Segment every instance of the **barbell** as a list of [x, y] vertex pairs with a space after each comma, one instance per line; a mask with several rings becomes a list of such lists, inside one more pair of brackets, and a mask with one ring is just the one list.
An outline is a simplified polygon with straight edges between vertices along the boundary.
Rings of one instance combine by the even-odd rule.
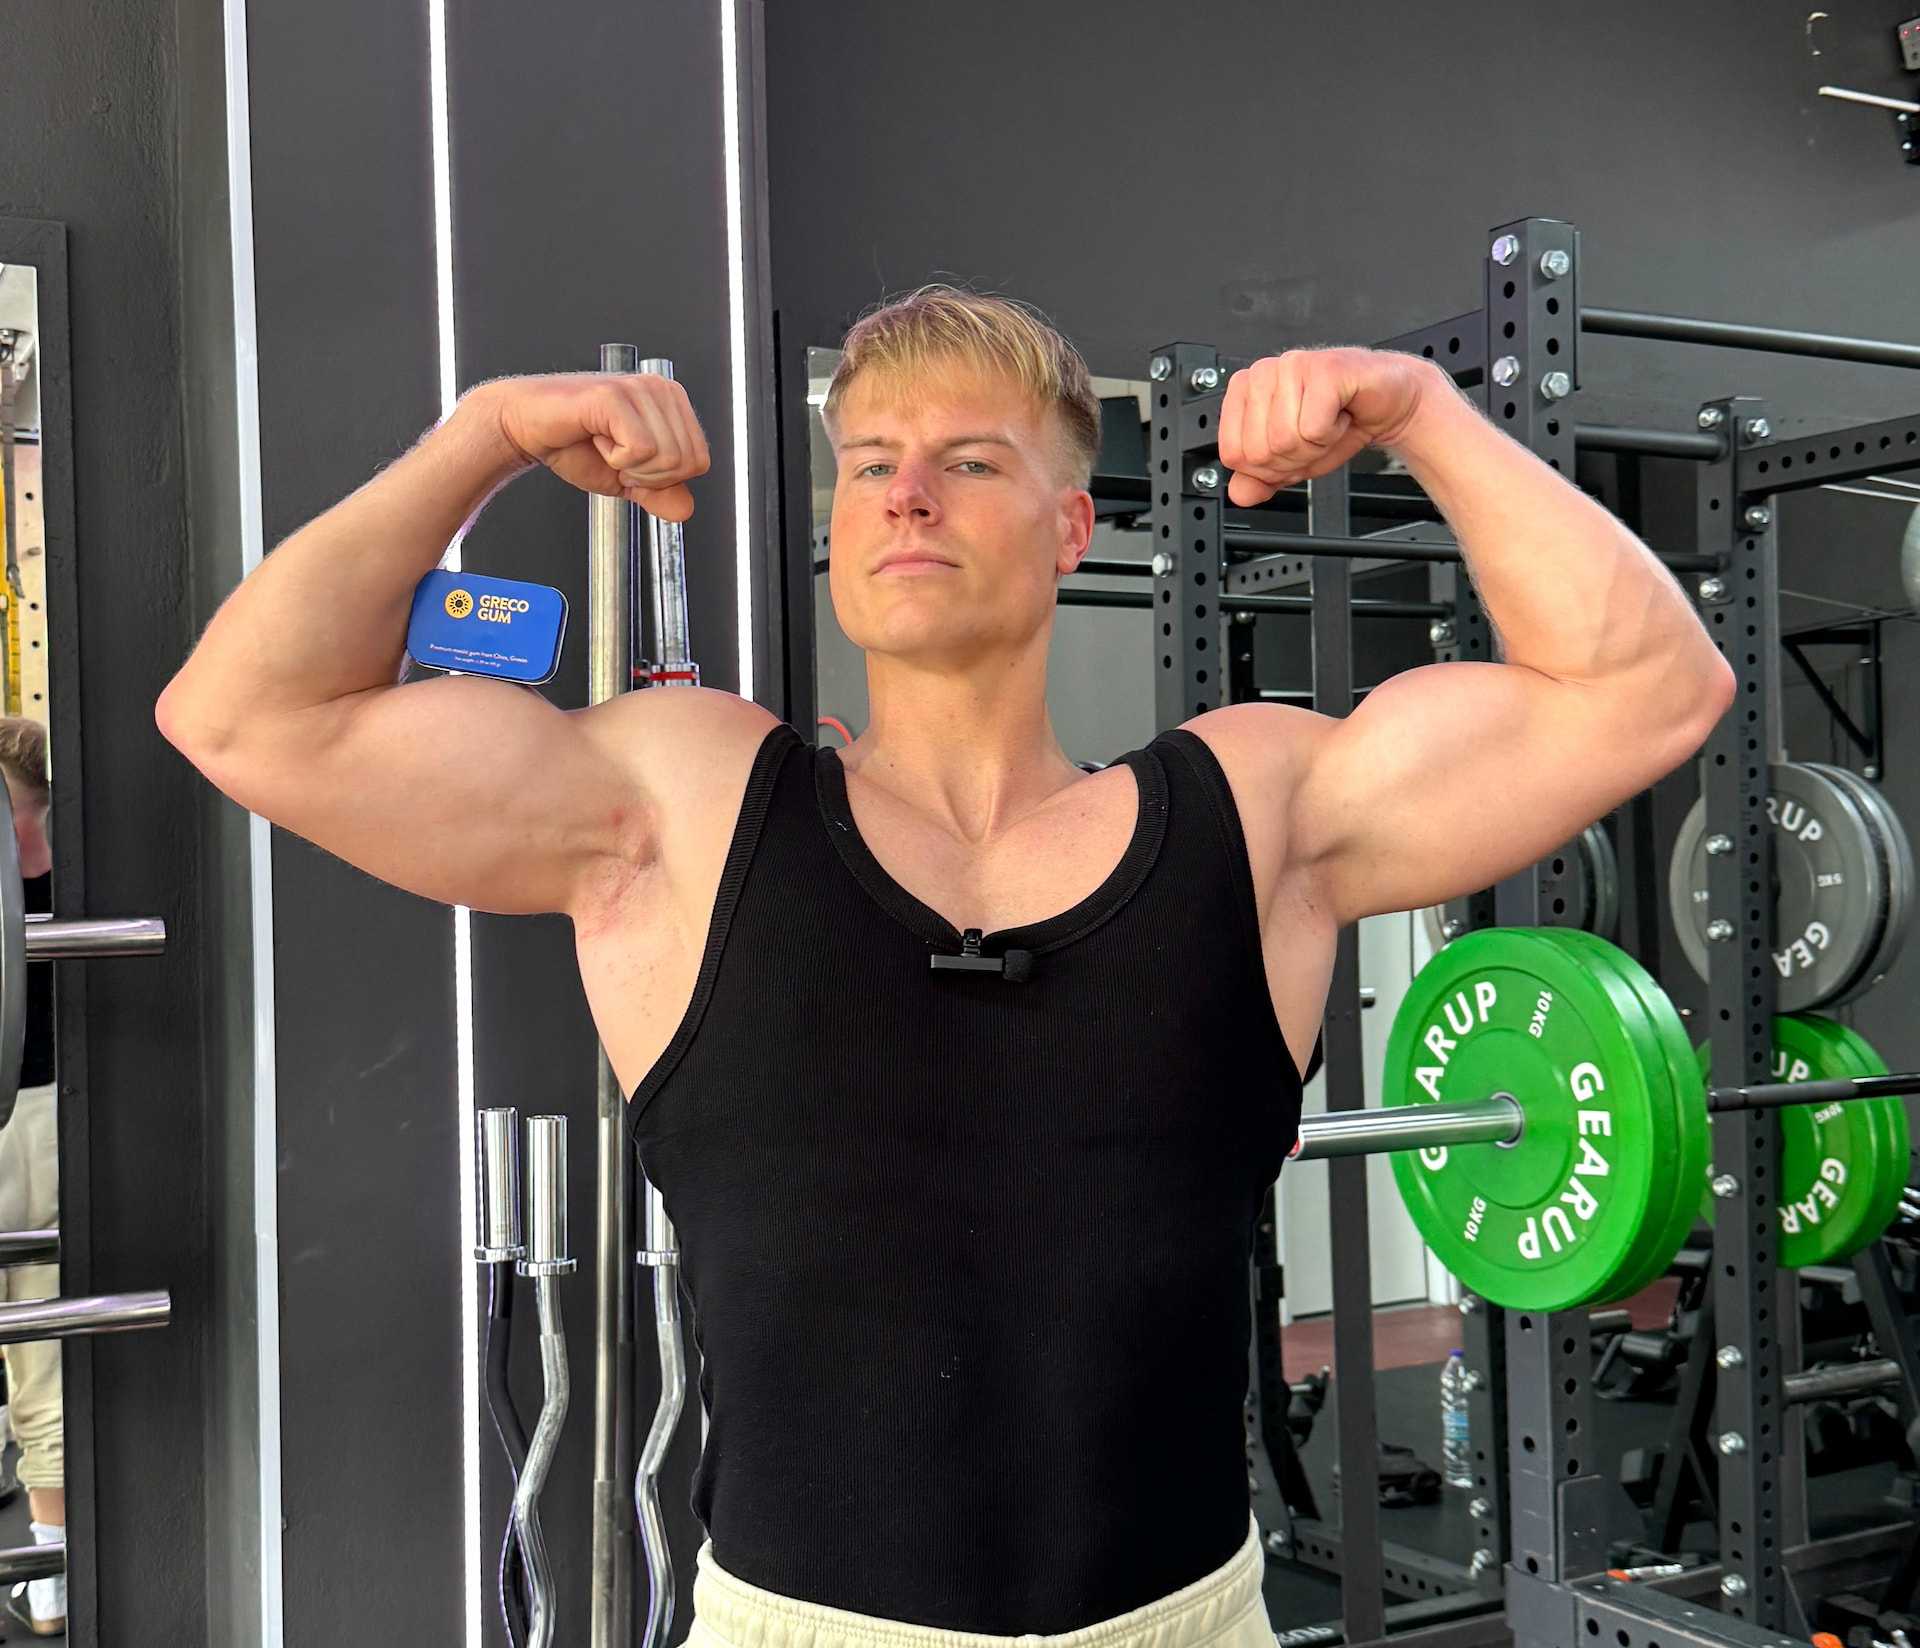
[[1505, 1308], [1559, 1310], [1625, 1300], [1665, 1272], [1707, 1203], [1740, 1187], [1709, 1177], [1712, 1114], [1783, 1107], [1780, 1177], [1769, 1194], [1781, 1233], [1780, 1264], [1826, 1263], [1870, 1244], [1897, 1215], [1908, 1166], [1907, 1112], [1898, 1095], [1920, 1092], [1920, 1074], [1891, 1075], [1866, 1042], [1843, 1026], [1811, 1017], [1775, 1019], [1774, 1083], [1712, 1086], [1669, 998], [1630, 956], [1594, 934], [1563, 928], [1493, 928], [1460, 936], [1415, 976], [1390, 1029], [1383, 1076], [1386, 1107], [1303, 1118], [1292, 1159], [1391, 1152], [1400, 1195], [1424, 1241], [1467, 1289]]

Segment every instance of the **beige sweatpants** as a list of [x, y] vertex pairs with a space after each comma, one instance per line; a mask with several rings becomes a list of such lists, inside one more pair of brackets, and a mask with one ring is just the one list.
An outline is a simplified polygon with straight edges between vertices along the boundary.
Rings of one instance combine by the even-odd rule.
[[1250, 1512], [1249, 1539], [1225, 1566], [1174, 1593], [1121, 1615], [1067, 1633], [1008, 1636], [959, 1632], [894, 1621], [807, 1603], [754, 1587], [718, 1567], [709, 1540], [698, 1550], [691, 1629], [681, 1648], [1276, 1648], [1261, 1588], [1265, 1563], [1257, 1523]]
[[[0, 1133], [0, 1231], [57, 1228], [59, 1220], [56, 1087], [50, 1084], [20, 1089], [13, 1118]], [[56, 1340], [4, 1346], [11, 1424], [21, 1449], [19, 1479], [29, 1489], [58, 1489], [64, 1487], [64, 1437], [62, 1413], [62, 1343]], [[0, 1267], [0, 1300], [15, 1302], [59, 1297], [59, 1265]]]

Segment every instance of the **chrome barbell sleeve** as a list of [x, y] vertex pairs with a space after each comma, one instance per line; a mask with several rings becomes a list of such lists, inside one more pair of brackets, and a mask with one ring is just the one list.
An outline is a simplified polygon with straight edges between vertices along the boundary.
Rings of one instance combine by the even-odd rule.
[[1303, 1118], [1289, 1160], [1309, 1160], [1474, 1143], [1516, 1143], [1524, 1130], [1522, 1105], [1512, 1095], [1496, 1094], [1486, 1099], [1454, 1104], [1415, 1104], [1392, 1108], [1330, 1113]]
[[478, 1113], [477, 1187], [479, 1224], [474, 1258], [479, 1262], [492, 1263], [521, 1258], [526, 1251], [521, 1236], [518, 1118], [515, 1108], [488, 1108]]

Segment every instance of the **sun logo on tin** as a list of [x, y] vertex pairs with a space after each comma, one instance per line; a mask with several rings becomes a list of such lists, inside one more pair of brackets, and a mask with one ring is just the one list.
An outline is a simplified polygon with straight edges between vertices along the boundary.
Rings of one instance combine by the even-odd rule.
[[450, 617], [458, 619], [468, 616], [474, 608], [474, 602], [472, 597], [466, 590], [457, 588], [450, 591], [445, 598], [445, 610]]

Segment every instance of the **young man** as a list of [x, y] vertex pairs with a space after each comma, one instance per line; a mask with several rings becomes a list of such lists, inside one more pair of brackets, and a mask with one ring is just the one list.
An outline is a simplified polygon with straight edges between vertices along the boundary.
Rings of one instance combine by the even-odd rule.
[[1504, 647], [1504, 662], [1420, 668], [1383, 685], [1344, 721], [1257, 703], [1207, 713], [1091, 776], [1073, 766], [1049, 727], [1043, 684], [1058, 582], [1089, 550], [1099, 408], [1074, 348], [1024, 305], [932, 287], [865, 317], [850, 334], [824, 412], [839, 461], [829, 571], [838, 620], [868, 657], [871, 725], [846, 751], [818, 749], [759, 707], [718, 691], [645, 692], [572, 713], [496, 681], [452, 677], [394, 686], [412, 588], [497, 487], [531, 464], [682, 520], [709, 455], [682, 388], [659, 379], [568, 376], [483, 384], [406, 458], [287, 541], [232, 597], [157, 707], [160, 728], [232, 798], [403, 888], [494, 912], [568, 912], [590, 1006], [683, 1246], [711, 1425], [693, 1500], [707, 1534], [693, 1606], [700, 1645], [759, 1640], [775, 1616], [842, 1637], [850, 1624], [906, 1644], [963, 1632], [1043, 1637], [1123, 1618], [1113, 1642], [1269, 1644], [1243, 1461], [1248, 1252], [1260, 1201], [1290, 1145], [1340, 926], [1367, 914], [1439, 902], [1522, 868], [1695, 752], [1730, 699], [1731, 676], [1672, 578], [1623, 526], [1486, 422], [1429, 363], [1360, 349], [1289, 353], [1234, 375], [1222, 412], [1220, 453], [1242, 507], [1379, 443], [1397, 451], [1451, 521]]

